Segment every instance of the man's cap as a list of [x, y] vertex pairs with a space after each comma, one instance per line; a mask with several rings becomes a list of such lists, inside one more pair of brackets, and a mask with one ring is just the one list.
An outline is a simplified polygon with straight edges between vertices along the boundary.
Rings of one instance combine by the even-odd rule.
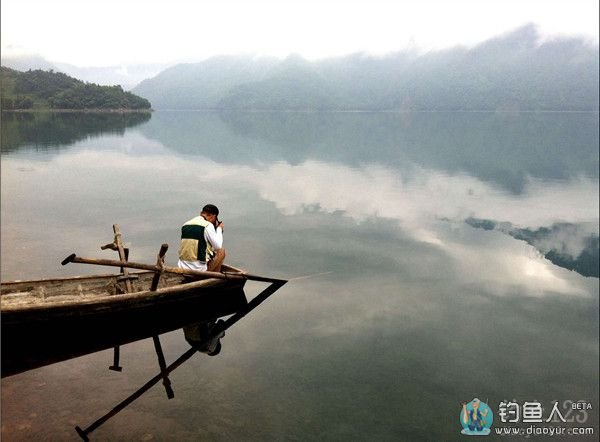
[[207, 213], [213, 215], [219, 215], [219, 210], [215, 205], [211, 204], [208, 204], [203, 207], [202, 212]]

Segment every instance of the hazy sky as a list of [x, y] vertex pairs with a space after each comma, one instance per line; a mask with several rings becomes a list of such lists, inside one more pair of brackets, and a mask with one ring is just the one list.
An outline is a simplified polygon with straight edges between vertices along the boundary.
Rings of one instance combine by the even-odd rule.
[[3, 56], [18, 53], [37, 53], [52, 61], [87, 66], [145, 62], [171, 62], [183, 60], [199, 60], [215, 54], [254, 54], [284, 56], [290, 53], [297, 53], [311, 59], [362, 51], [374, 54], [382, 54], [411, 46], [423, 50], [435, 49], [459, 44], [470, 45], [530, 22], [536, 23], [544, 35], [569, 34], [581, 35], [594, 42], [598, 41], [599, 0], [444, 0], [386, 1], [381, 0], [305, 1], [158, 0], [1, 0], [1, 35]]

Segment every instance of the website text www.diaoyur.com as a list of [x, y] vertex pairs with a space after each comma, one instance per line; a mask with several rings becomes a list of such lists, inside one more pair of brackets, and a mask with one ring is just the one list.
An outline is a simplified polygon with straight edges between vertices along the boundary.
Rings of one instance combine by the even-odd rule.
[[594, 435], [595, 431], [593, 427], [575, 427], [553, 426], [546, 426], [542, 427], [531, 425], [528, 427], [497, 427], [493, 430], [496, 435], [514, 436], [586, 436]]

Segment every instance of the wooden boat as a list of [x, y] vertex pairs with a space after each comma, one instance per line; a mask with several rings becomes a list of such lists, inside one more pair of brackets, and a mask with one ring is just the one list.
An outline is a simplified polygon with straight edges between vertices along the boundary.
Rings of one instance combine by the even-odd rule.
[[[162, 274], [155, 290], [150, 290], [156, 274], [153, 270], [123, 274], [114, 274], [21, 281], [1, 282], [0, 289], [1, 323], [2, 331], [2, 377], [41, 366], [124, 344], [177, 329], [192, 323], [219, 318], [239, 311], [247, 302], [243, 289], [246, 278], [236, 278], [192, 280], [183, 275], [171, 273]], [[243, 271], [226, 265], [223, 270], [232, 275], [242, 275]]]
[[[152, 336], [162, 370], [166, 370], [158, 335], [184, 326], [231, 315], [227, 320], [227, 328], [233, 325], [288, 281], [249, 274], [235, 267], [223, 265], [220, 272], [206, 272], [167, 267], [163, 264], [168, 245], [162, 244], [155, 265], [128, 262], [128, 250], [123, 246], [119, 225], [113, 225], [114, 241], [100, 248], [118, 251], [119, 260], [83, 258], [73, 254], [62, 261], [63, 266], [71, 262], [118, 267], [120, 274], [58, 278], [26, 281], [1, 282], [0, 288], [2, 377], [105, 349], [115, 347], [115, 366], [118, 365], [118, 346]], [[243, 291], [246, 280], [265, 282], [271, 284], [248, 303]], [[130, 268], [144, 271], [130, 273]]]
[[[85, 441], [89, 441], [89, 434], [138, 398], [162, 379], [168, 398], [175, 397], [168, 375], [198, 351], [212, 355], [218, 354], [220, 346], [219, 340], [227, 330], [252, 311], [285, 284], [285, 280], [249, 274], [234, 267], [223, 265], [220, 272], [204, 272], [168, 267], [163, 264], [168, 245], [162, 245], [155, 265], [128, 262], [128, 249], [123, 247], [119, 225], [113, 226], [115, 241], [100, 248], [118, 251], [119, 260], [81, 258], [73, 254], [62, 261], [63, 266], [71, 262], [120, 267], [120, 273], [95, 276], [84, 276], [22, 281], [1, 282], [0, 288], [2, 377], [109, 348], [114, 348], [114, 362], [110, 369], [119, 371], [119, 346], [152, 336], [161, 372], [106, 414], [86, 428], [75, 427], [78, 434]], [[189, 325], [185, 338], [192, 347], [167, 366], [158, 335]], [[248, 302], [243, 290], [246, 280], [265, 282], [270, 284]], [[129, 274], [130, 268], [144, 271]], [[215, 321], [225, 315], [229, 318]]]

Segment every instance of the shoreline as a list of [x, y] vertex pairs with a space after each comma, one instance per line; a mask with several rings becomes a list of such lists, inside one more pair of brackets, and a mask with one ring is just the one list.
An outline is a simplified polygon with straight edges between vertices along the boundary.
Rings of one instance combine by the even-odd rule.
[[119, 114], [132, 113], [151, 113], [155, 111], [152, 108], [148, 109], [41, 109], [37, 109], [2, 109], [1, 112], [18, 113], [115, 113]]
[[548, 113], [599, 113], [599, 110], [571, 110], [547, 109], [503, 110], [484, 109], [472, 110], [459, 109], [449, 110], [425, 110], [383, 109], [379, 110], [365, 109], [264, 109], [221, 109], [217, 108], [179, 109], [174, 108], [146, 109], [41, 109], [1, 109], [1, 112], [14, 113], [122, 113], [152, 113], [157, 111], [164, 112], [187, 112], [210, 113], [298, 113], [302, 114], [313, 113], [317, 114], [322, 113], [371, 113], [406, 114], [431, 113], [493, 113], [497, 114]]

